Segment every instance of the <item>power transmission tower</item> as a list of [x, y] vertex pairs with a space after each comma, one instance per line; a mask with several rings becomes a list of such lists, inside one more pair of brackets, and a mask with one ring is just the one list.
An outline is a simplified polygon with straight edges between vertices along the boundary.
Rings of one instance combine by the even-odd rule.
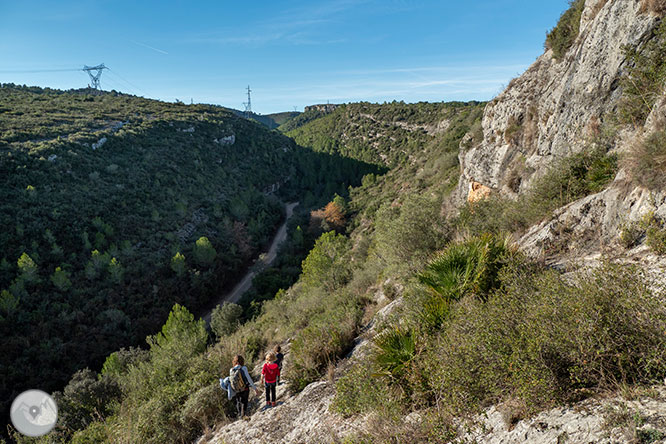
[[247, 101], [242, 104], [246, 107], [244, 111], [247, 119], [248, 118], [249, 119], [252, 112], [251, 105], [251, 94], [250, 96], [251, 91], [250, 87], [248, 84], [247, 91]]
[[101, 90], [100, 81], [101, 75], [103, 70], [108, 69], [103, 63], [96, 66], [90, 66], [84, 65], [82, 71], [87, 72], [90, 77], [91, 81], [90, 87], [94, 89], [99, 91]]

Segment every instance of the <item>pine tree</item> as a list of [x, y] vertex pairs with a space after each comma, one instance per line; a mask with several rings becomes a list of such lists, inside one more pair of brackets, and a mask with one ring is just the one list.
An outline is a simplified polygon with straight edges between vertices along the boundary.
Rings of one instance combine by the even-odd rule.
[[196, 241], [193, 251], [194, 256], [196, 261], [201, 265], [207, 266], [211, 265], [214, 261], [217, 255], [216, 251], [212, 245], [207, 237], [203, 236]]
[[38, 268], [34, 261], [28, 254], [24, 252], [17, 261], [17, 263], [20, 275], [23, 280], [28, 283], [36, 283], [39, 279], [38, 272]]
[[171, 269], [180, 277], [185, 273], [186, 269], [185, 256], [178, 251], [171, 259]]
[[71, 286], [71, 282], [69, 278], [69, 273], [61, 269], [61, 267], [56, 267], [55, 272], [51, 275], [50, 279], [53, 284], [58, 290], [63, 291], [68, 290]]

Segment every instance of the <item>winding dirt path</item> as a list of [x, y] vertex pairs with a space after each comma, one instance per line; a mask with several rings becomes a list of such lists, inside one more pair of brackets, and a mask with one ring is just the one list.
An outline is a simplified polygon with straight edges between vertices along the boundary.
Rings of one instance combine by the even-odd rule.
[[[261, 254], [252, 270], [248, 271], [241, 281], [228, 293], [220, 297], [215, 306], [228, 302], [237, 302], [244, 293], [249, 290], [252, 284], [252, 280], [259, 270], [270, 265], [277, 258], [277, 251], [281, 243], [286, 239], [287, 233], [287, 223], [292, 216], [294, 208], [300, 203], [297, 202], [285, 204], [286, 214], [286, 218], [284, 222], [279, 228], [273, 239], [268, 252]], [[208, 323], [210, 323], [212, 309], [202, 318]]]

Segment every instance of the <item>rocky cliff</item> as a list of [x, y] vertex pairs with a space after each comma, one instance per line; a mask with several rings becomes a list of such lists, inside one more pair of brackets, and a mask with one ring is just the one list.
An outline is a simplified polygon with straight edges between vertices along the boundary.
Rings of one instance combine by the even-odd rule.
[[532, 177], [543, 173], [556, 159], [581, 150], [587, 140], [597, 135], [619, 100], [621, 93], [619, 80], [626, 63], [623, 46], [637, 47], [648, 37], [658, 18], [653, 14], [642, 12], [641, 0], [587, 0], [581, 19], [580, 33], [572, 46], [560, 60], [555, 59], [552, 50], [546, 50], [524, 74], [510, 82], [507, 88], [487, 105], [483, 119], [483, 142], [460, 153], [461, 177], [457, 198], [460, 202], [464, 199], [471, 181], [479, 182], [504, 194], [515, 194], [529, 187]]

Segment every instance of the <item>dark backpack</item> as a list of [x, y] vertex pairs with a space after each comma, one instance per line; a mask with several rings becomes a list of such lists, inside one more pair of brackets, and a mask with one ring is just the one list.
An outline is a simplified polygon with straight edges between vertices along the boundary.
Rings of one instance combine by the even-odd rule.
[[242, 366], [231, 368], [230, 373], [230, 377], [229, 379], [231, 387], [235, 392], [240, 392], [245, 390], [248, 388], [248, 384], [243, 373]]

